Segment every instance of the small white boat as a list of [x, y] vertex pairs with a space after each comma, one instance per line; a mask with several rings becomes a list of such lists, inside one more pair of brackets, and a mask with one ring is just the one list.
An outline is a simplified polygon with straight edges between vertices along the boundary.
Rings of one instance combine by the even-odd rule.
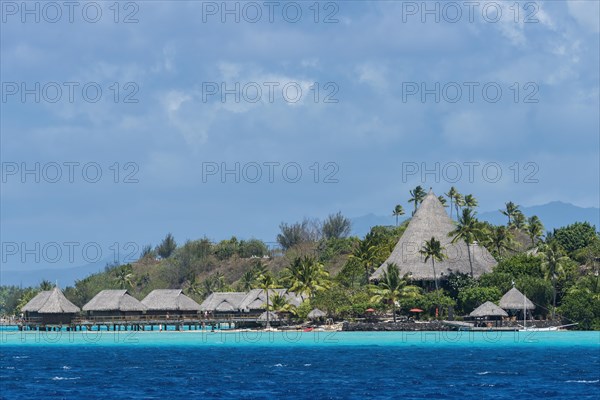
[[540, 328], [532, 327], [521, 327], [517, 330], [520, 331], [536, 332], [539, 331], [541, 332], [546, 331], [557, 331], [562, 330], [567, 327], [577, 325], [577, 323], [572, 323], [574, 324], [569, 324], [558, 326]]
[[519, 327], [518, 331], [535, 332], [557, 331], [561, 330], [566, 327], [577, 325], [577, 323], [570, 324], [558, 326], [546, 327], [538, 328], [533, 326], [527, 327], [527, 320], [526, 316], [527, 314], [526, 301], [526, 297], [523, 293], [523, 315], [524, 313], [523, 326]]

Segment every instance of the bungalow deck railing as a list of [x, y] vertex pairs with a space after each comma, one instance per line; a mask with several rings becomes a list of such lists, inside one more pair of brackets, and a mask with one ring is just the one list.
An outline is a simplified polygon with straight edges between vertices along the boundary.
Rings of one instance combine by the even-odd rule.
[[220, 321], [249, 321], [256, 321], [260, 314], [225, 314], [209, 315], [205, 316], [201, 314], [195, 315], [183, 315], [164, 314], [160, 315], [154, 314], [143, 314], [141, 315], [131, 315], [103, 316], [94, 315], [84, 316], [78, 316], [72, 319], [72, 324], [82, 324], [115, 323], [115, 324], [132, 322], [141, 323], [159, 322], [162, 323], [196, 323]]
[[188, 325], [205, 325], [209, 326], [222, 323], [235, 323], [236, 325], [240, 323], [255, 323], [259, 322], [260, 313], [250, 312], [252, 313], [200, 313], [191, 315], [163, 314], [118, 315], [76, 315], [68, 322], [66, 321], [62, 323], [48, 322], [42, 317], [25, 317], [18, 320], [17, 325], [25, 327], [42, 326], [96, 326], [105, 325], [112, 326], [173, 325], [177, 326]]

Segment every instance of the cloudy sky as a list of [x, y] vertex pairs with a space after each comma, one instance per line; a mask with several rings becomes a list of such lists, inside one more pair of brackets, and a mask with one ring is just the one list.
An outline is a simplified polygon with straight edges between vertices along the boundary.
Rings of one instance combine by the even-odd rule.
[[279, 224], [340, 211], [351, 218], [367, 214], [387, 215], [398, 202], [408, 208], [408, 191], [419, 183], [441, 195], [452, 185], [479, 198], [481, 212], [499, 208], [509, 199], [527, 207], [558, 200], [586, 207], [599, 206], [599, 1], [510, 2], [403, 2], [399, 1], [295, 2], [173, 2], [161, 1], [113, 2], [40, 3], [2, 2], [1, 47], [2, 269], [33, 268], [53, 259], [56, 268], [81, 265], [84, 246], [90, 260], [99, 246], [103, 257], [137, 251], [135, 246], [157, 243], [168, 231], [180, 242], [205, 236], [217, 241], [232, 236], [274, 241]]

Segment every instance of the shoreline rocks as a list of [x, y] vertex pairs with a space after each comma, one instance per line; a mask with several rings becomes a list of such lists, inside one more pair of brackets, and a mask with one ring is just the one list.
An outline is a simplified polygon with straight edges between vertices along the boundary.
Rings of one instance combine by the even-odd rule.
[[[353, 331], [357, 332], [364, 331], [444, 331], [455, 330], [457, 329], [446, 325], [441, 321], [434, 320], [436, 321], [410, 322], [398, 322], [394, 323], [374, 322], [352, 322], [344, 321], [342, 324], [342, 331]], [[562, 325], [560, 321], [528, 321], [527, 326], [534, 326], [537, 328], [543, 328]], [[505, 328], [516, 327], [514, 328], [521, 326], [522, 321], [505, 321], [502, 326]]]

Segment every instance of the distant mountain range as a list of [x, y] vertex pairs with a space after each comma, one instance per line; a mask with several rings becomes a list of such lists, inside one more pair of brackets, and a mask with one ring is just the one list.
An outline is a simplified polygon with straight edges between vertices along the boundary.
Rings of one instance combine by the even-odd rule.
[[[521, 211], [528, 217], [536, 215], [540, 218], [544, 225], [546, 231], [551, 231], [556, 228], [562, 227], [577, 222], [588, 222], [593, 225], [598, 229], [600, 228], [600, 208], [591, 207], [587, 208], [578, 207], [572, 204], [558, 201], [554, 201], [546, 204], [528, 207], [520, 207]], [[363, 216], [352, 218], [352, 235], [363, 237], [368, 233], [372, 226], [381, 225], [395, 225], [395, 217], [391, 216], [380, 216], [373, 214], [368, 214]], [[489, 222], [496, 225], [506, 224], [508, 218], [499, 212], [501, 211], [492, 211], [488, 212], [481, 212], [476, 216], [481, 220]], [[406, 220], [407, 216], [405, 215], [399, 218], [400, 222]]]
[[53, 283], [57, 282], [60, 287], [65, 287], [74, 284], [75, 280], [82, 279], [90, 275], [104, 270], [107, 264], [111, 263], [114, 260], [110, 258], [108, 259], [76, 267], [62, 268], [49, 268], [30, 270], [3, 270], [1, 274], [1, 285], [13, 285], [26, 287], [29, 286], [34, 286], [38, 284], [43, 280], [47, 280]]

